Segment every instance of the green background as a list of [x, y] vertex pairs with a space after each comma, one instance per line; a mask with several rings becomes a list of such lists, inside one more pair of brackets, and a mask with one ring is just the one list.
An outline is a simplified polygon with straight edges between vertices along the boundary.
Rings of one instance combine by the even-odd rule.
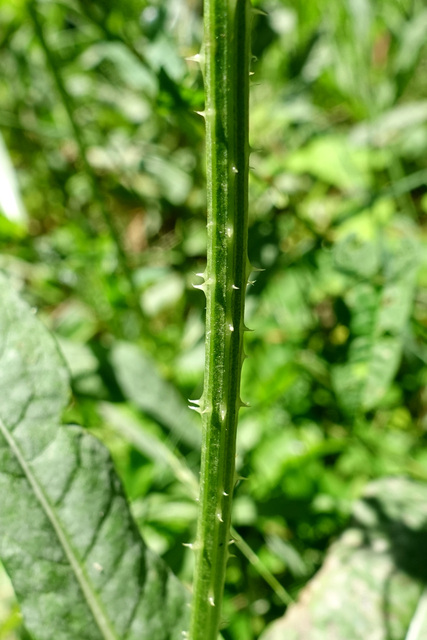
[[[294, 597], [321, 566], [326, 549], [348, 524], [352, 505], [369, 480], [395, 474], [426, 482], [427, 374], [427, 261], [425, 247], [427, 159], [427, 8], [418, 0], [350, 0], [337, 3], [315, 0], [304, 3], [271, 1], [259, 5], [267, 14], [254, 17], [251, 104], [251, 158], [249, 255], [255, 269], [248, 289], [246, 323], [254, 332], [247, 334], [242, 396], [251, 406], [240, 413], [234, 526], [272, 576]], [[192, 0], [145, 4], [142, 0], [37, 2], [37, 25], [29, 3], [0, 1], [0, 130], [5, 144], [0, 146], [0, 269], [10, 275], [57, 338], [72, 374], [73, 396], [63, 420], [86, 426], [109, 445], [139, 526], [150, 547], [162, 555], [184, 582], [191, 583], [192, 555], [183, 544], [194, 540], [196, 505], [189, 489], [198, 466], [200, 427], [197, 416], [186, 409], [187, 399], [201, 396], [203, 372], [204, 297], [193, 287], [205, 265], [204, 125], [196, 111], [203, 109], [203, 82], [197, 63], [185, 59], [199, 52], [202, 36], [202, 7]], [[284, 592], [269, 586], [238, 548], [228, 567], [224, 612], [226, 640], [251, 640], [285, 611]], [[0, 577], [0, 640], [27, 639], [5, 575]]]

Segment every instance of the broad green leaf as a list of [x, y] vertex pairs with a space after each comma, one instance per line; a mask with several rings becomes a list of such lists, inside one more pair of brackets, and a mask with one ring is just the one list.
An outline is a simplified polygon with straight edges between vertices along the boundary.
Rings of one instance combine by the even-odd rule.
[[35, 640], [181, 640], [187, 617], [187, 595], [184, 588], [159, 558], [147, 550], [133, 521], [120, 483], [114, 471], [108, 450], [95, 438], [77, 426], [57, 426], [68, 399], [68, 374], [53, 339], [26, 305], [16, 297], [7, 281], [1, 277], [0, 282], [0, 479], [0, 557], [10, 576], [28, 628]]
[[350, 234], [334, 246], [334, 259], [337, 267], [344, 272], [368, 278], [374, 275], [378, 272], [380, 258], [378, 245], [373, 242], [363, 242], [354, 234]]
[[[386, 394], [392, 383], [400, 364], [406, 329], [412, 307], [415, 283], [419, 258], [416, 243], [407, 237], [396, 246], [388, 245], [382, 257], [382, 274], [383, 286], [379, 287], [371, 281], [363, 281], [350, 288], [345, 297], [345, 301], [351, 313], [350, 329], [353, 336], [345, 364], [335, 365], [332, 369], [332, 383], [340, 404], [345, 411], [351, 414], [376, 408]], [[376, 252], [372, 250], [357, 248], [353, 250], [348, 241], [342, 241], [346, 250], [338, 248], [336, 252], [337, 266], [359, 277], [373, 276], [380, 266], [380, 262], [372, 260]]]
[[112, 350], [111, 357], [112, 366], [124, 395], [143, 411], [154, 418], [161, 424], [167, 428], [188, 446], [196, 449], [200, 447], [201, 431], [198, 421], [188, 409], [186, 404], [174, 387], [160, 376], [156, 363], [147, 356], [143, 351], [133, 344], [122, 342], [115, 345]]
[[317, 137], [305, 147], [297, 150], [290, 157], [287, 163], [287, 168], [297, 173], [309, 173], [320, 180], [344, 190], [363, 188], [370, 186], [371, 178], [367, 170], [369, 157], [367, 149], [353, 145], [344, 137], [336, 135]]
[[353, 510], [354, 523], [331, 548], [321, 569], [302, 592], [296, 605], [291, 606], [285, 616], [272, 624], [262, 635], [260, 640], [376, 640], [422, 640], [427, 632], [424, 587], [427, 576], [426, 552], [427, 534], [427, 485], [396, 477], [382, 479], [367, 486], [363, 500], [358, 501]]

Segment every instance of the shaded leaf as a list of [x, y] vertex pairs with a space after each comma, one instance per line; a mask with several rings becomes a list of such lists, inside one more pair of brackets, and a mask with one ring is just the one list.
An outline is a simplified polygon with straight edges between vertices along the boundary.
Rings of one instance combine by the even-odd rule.
[[[408, 238], [400, 243], [398, 249], [389, 246], [383, 256], [383, 288], [376, 287], [372, 282], [362, 282], [357, 284], [346, 293], [345, 301], [352, 314], [350, 328], [354, 337], [350, 345], [346, 364], [332, 366], [332, 382], [341, 407], [348, 413], [353, 414], [359, 411], [368, 411], [376, 408], [384, 397], [393, 381], [400, 363], [405, 336], [406, 327], [411, 313], [418, 262], [417, 244]], [[346, 240], [341, 244], [349, 250], [337, 248], [337, 265], [358, 276], [372, 275], [379, 265], [367, 258], [376, 254], [374, 250], [353, 249]]]
[[160, 559], [147, 550], [131, 517], [121, 485], [114, 471], [108, 451], [96, 438], [75, 426], [57, 427], [61, 413], [68, 399], [68, 374], [53, 339], [25, 305], [16, 297], [7, 281], [3, 277], [0, 281], [0, 395], [0, 556], [10, 576], [28, 628], [36, 640], [118, 640], [124, 638], [128, 640], [180, 640], [187, 618], [187, 595], [185, 590]]
[[[290, 607], [286, 615], [271, 625], [262, 635], [260, 640], [357, 640], [402, 640], [411, 626], [414, 614], [419, 610], [418, 601], [423, 591], [423, 584], [427, 578], [426, 548], [427, 538], [427, 486], [402, 478], [385, 478], [368, 485], [363, 499], [357, 502], [353, 510], [354, 523], [332, 547], [321, 570], [302, 592], [297, 604]], [[425, 637], [421, 633], [426, 622], [423, 617], [417, 628], [420, 633], [412, 639]]]

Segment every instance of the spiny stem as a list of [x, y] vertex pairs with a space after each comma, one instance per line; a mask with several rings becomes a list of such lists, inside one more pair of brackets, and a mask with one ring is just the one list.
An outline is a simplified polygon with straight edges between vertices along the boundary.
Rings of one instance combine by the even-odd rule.
[[200, 404], [203, 428], [200, 492], [200, 508], [195, 549], [196, 556], [190, 640], [216, 640], [218, 633], [230, 534], [231, 504], [235, 480], [236, 429], [239, 409], [241, 368], [243, 359], [244, 303], [248, 271], [247, 249], [248, 169], [249, 146], [248, 139], [250, 32], [251, 7], [248, 0], [205, 0], [204, 9], [205, 28], [203, 61], [205, 81], [206, 156], [207, 160], [208, 245], [207, 266], [203, 288], [207, 297], [206, 320], [206, 350], [204, 390]]

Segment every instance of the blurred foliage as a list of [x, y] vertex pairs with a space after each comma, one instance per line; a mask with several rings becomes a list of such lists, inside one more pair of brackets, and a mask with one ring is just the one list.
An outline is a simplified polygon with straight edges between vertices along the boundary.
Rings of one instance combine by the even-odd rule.
[[[325, 550], [348, 522], [352, 503], [370, 479], [399, 474], [426, 481], [427, 377], [427, 261], [426, 257], [427, 175], [427, 11], [422, 0], [347, 0], [337, 5], [323, 0], [305, 3], [266, 0], [258, 5], [267, 13], [254, 18], [251, 141], [250, 259], [255, 268], [247, 298], [247, 324], [254, 330], [247, 338], [242, 397], [252, 405], [241, 413], [237, 465], [242, 480], [237, 484], [233, 524], [253, 553], [238, 547], [228, 567], [224, 640], [251, 640], [284, 611], [286, 597], [276, 579], [294, 598], [322, 563]], [[0, 268], [11, 275], [57, 337], [71, 371], [74, 396], [63, 419], [87, 426], [109, 445], [145, 539], [187, 583], [191, 580], [192, 554], [183, 544], [195, 539], [194, 473], [198, 473], [198, 418], [185, 410], [187, 399], [200, 397], [203, 375], [204, 298], [192, 286], [205, 263], [205, 223], [204, 126], [196, 112], [203, 107], [203, 82], [197, 64], [186, 59], [199, 51], [202, 35], [201, 3], [193, 0], [168, 2], [76, 0], [0, 0], [0, 127], [5, 146], [0, 148]], [[27, 640], [15, 607], [2, 597], [0, 639]]]
[[298, 603], [291, 606], [286, 616], [274, 622], [259, 640], [322, 640], [326, 638], [354, 640], [396, 640], [400, 638], [422, 640], [427, 632], [426, 607], [427, 602], [425, 586], [427, 578], [427, 569], [425, 553], [427, 528], [426, 515], [427, 486], [403, 478], [382, 478], [371, 483], [365, 488], [363, 500], [357, 501], [353, 509], [354, 520], [351, 526], [329, 550], [321, 569], [304, 590]]

